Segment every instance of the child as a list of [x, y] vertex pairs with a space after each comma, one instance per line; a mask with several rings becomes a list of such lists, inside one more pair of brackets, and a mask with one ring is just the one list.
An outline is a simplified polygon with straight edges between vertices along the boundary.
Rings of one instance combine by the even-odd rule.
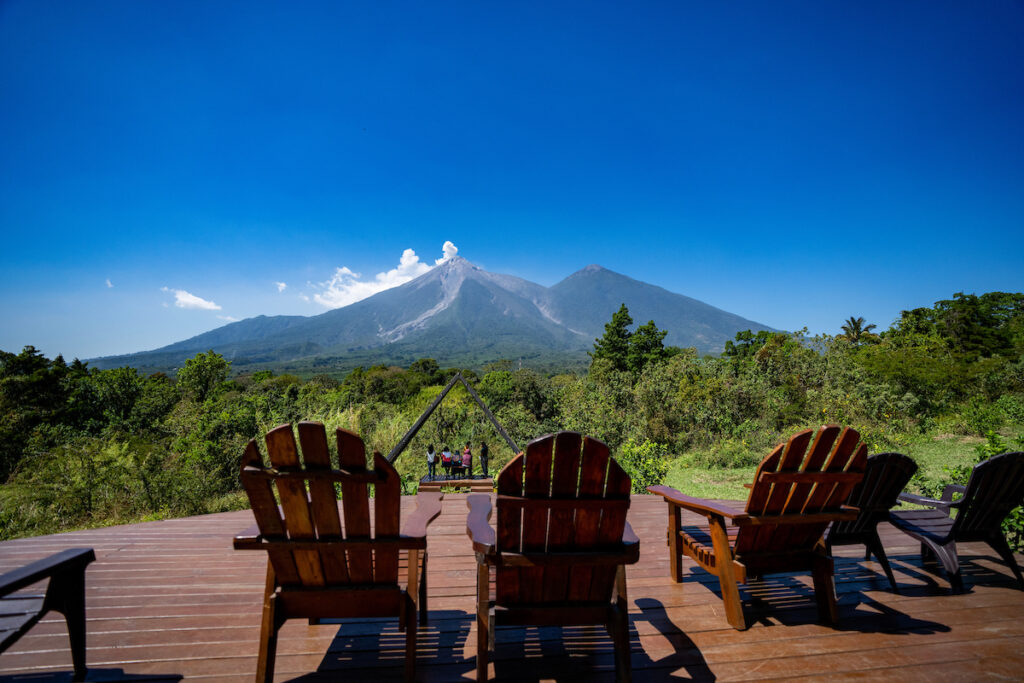
[[443, 447], [441, 456], [442, 462], [442, 466], [445, 471], [447, 477], [451, 478], [452, 459], [452, 455], [447, 445]]
[[465, 470], [466, 476], [468, 477], [472, 475], [472, 456], [469, 443], [468, 441], [462, 454], [462, 464]]
[[433, 444], [429, 444], [427, 448], [428, 480], [434, 480], [435, 475], [437, 455], [435, 452]]

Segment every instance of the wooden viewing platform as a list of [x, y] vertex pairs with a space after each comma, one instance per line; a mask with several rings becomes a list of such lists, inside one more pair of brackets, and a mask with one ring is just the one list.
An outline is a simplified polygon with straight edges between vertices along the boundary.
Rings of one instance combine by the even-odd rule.
[[[918, 544], [886, 524], [880, 531], [902, 593], [892, 593], [878, 563], [863, 560], [862, 547], [837, 547], [836, 578], [841, 617], [837, 629], [816, 624], [809, 575], [774, 575], [741, 589], [751, 628], [738, 632], [725, 623], [716, 579], [686, 561], [684, 583], [674, 585], [669, 578], [664, 504], [658, 496], [634, 496], [628, 518], [641, 540], [640, 562], [628, 567], [630, 645], [634, 678], [638, 681], [789, 680], [871, 680], [950, 681], [1021, 678], [1024, 673], [1024, 595], [992, 550], [980, 543], [962, 544], [960, 553], [967, 593], [954, 596], [934, 565], [921, 568]], [[68, 547], [93, 546], [98, 559], [86, 571], [89, 680], [171, 681], [186, 678], [251, 682], [255, 670], [266, 556], [231, 550], [232, 536], [254, 524], [251, 511], [242, 511], [0, 542], [0, 573]], [[418, 681], [473, 681], [475, 662], [475, 560], [465, 531], [466, 495], [448, 494], [440, 517], [429, 529], [429, 624], [419, 632]], [[393, 618], [309, 626], [303, 621], [288, 622], [279, 635], [277, 680], [398, 680], [402, 675], [404, 637]], [[499, 629], [490, 673], [502, 680], [614, 680], [612, 643], [601, 628], [508, 627]], [[0, 680], [41, 681], [71, 680], [71, 660], [63, 618], [52, 613], [0, 657]], [[415, 501], [405, 498], [403, 510], [410, 511]]]
[[425, 476], [419, 481], [419, 490], [425, 492], [432, 492], [456, 489], [467, 489], [473, 493], [492, 493], [494, 489], [493, 477], [464, 477], [448, 479], [443, 476], [432, 478]]

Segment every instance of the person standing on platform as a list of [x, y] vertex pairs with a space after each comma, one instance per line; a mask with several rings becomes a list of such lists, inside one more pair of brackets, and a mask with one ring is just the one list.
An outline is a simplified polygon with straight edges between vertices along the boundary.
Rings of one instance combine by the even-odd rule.
[[432, 481], [435, 477], [437, 455], [435, 452], [433, 444], [429, 444], [427, 448], [428, 479]]
[[481, 442], [481, 445], [479, 455], [480, 465], [482, 474], [485, 478], [488, 477], [488, 466], [489, 450], [486, 442]]
[[467, 442], [462, 455], [462, 464], [464, 468], [466, 477], [471, 479], [472, 475], [472, 456], [469, 442]]

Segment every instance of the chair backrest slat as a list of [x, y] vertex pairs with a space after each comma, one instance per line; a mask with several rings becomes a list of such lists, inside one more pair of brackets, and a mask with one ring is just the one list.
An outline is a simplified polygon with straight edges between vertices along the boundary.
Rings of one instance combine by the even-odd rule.
[[[309, 483], [310, 506], [318, 540], [342, 540], [342, 529], [333, 482], [323, 479], [311, 479]], [[301, 422], [298, 426], [299, 438], [306, 470], [311, 472], [319, 471], [328, 472], [331, 468], [331, 463], [325, 428], [321, 423]], [[330, 584], [347, 583], [349, 579], [344, 551], [339, 549], [332, 551], [322, 551], [321, 558], [325, 581]]]
[[[610, 454], [608, 447], [603, 443], [595, 439], [585, 439], [581, 447], [579, 493], [581, 497], [598, 497], [604, 495]], [[578, 548], [593, 548], [599, 543], [602, 514], [601, 509], [581, 509], [576, 511], [575, 522], [575, 540]], [[570, 600], [586, 600], [590, 598], [593, 581], [593, 569], [589, 567], [575, 567], [570, 570], [568, 596]]]
[[[521, 549], [523, 509], [518, 507], [514, 508], [498, 505], [496, 513], [496, 540], [498, 549], [515, 552]], [[499, 473], [496, 483], [498, 494], [521, 497], [523, 493], [524, 462], [521, 455], [514, 458]], [[499, 603], [508, 604], [514, 601], [519, 594], [519, 570], [498, 567], [496, 571], [496, 598]]]
[[[400, 530], [400, 508], [401, 486], [400, 478], [384, 456], [379, 453], [374, 453], [374, 465], [377, 470], [391, 470], [395, 476], [389, 476], [375, 487], [374, 498], [374, 535], [375, 539], [398, 538]], [[395, 583], [398, 578], [398, 567], [399, 553], [397, 549], [381, 549], [376, 552], [374, 559], [374, 582], [380, 584]]]
[[[261, 535], [265, 537], [279, 540], [287, 538], [285, 526], [273, 492], [273, 485], [270, 480], [246, 476], [245, 467], [263, 468], [264, 465], [260, 451], [255, 440], [249, 440], [243, 455], [241, 480], [245, 489]], [[269, 552], [269, 558], [279, 579], [289, 583], [296, 583], [300, 581], [298, 570], [291, 552], [276, 550]]]
[[[574, 432], [563, 432], [556, 435], [552, 468], [552, 482], [551, 495], [552, 499], [577, 498], [582, 436]], [[551, 551], [563, 551], [574, 547], [576, 510], [564, 509], [550, 509], [547, 540], [547, 549]], [[552, 567], [545, 570], [543, 599], [548, 601], [566, 597], [569, 575], [569, 567]]]
[[[370, 523], [367, 484], [353, 482], [342, 482], [342, 501], [346, 539], [370, 538]], [[338, 429], [336, 438], [340, 464], [344, 468], [354, 471], [366, 469], [366, 459], [365, 446], [361, 438], [356, 434], [347, 430]], [[347, 552], [349, 576], [352, 583], [373, 583], [372, 550], [360, 548], [350, 548]]]
[[[308, 540], [316, 538], [305, 482], [281, 479], [277, 481], [277, 485], [289, 538], [299, 540]], [[300, 465], [297, 448], [291, 424], [279, 426], [266, 434], [265, 439], [271, 464], [279, 470], [300, 469]], [[292, 552], [302, 583], [311, 586], [323, 586], [325, 581], [319, 555], [316, 551], [298, 550]]]

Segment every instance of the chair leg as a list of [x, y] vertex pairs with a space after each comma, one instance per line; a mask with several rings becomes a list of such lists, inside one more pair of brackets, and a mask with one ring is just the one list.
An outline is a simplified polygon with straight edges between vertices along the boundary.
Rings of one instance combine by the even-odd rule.
[[408, 683], [412, 683], [415, 679], [415, 670], [417, 650], [417, 636], [416, 605], [411, 595], [407, 591], [405, 594], [405, 614], [404, 616], [406, 636], [406, 648], [404, 670], [404, 680]]
[[609, 607], [609, 618], [607, 626], [608, 631], [613, 641], [615, 656], [616, 680], [620, 683], [629, 683], [631, 679], [631, 667], [627, 610], [625, 601], [617, 601]]
[[427, 551], [423, 549], [422, 556], [422, 570], [420, 575], [418, 607], [420, 624], [426, 626], [428, 622], [427, 591]]
[[86, 658], [85, 597], [85, 586], [84, 567], [80, 567], [78, 570], [56, 574], [50, 579], [45, 600], [46, 608], [55, 610], [64, 616], [67, 624], [72, 657], [75, 681], [83, 681], [87, 675]]
[[998, 530], [992, 534], [988, 543], [1001, 557], [1009, 567], [1013, 573], [1021, 590], [1024, 590], [1024, 577], [1013, 553], [1001, 531]]
[[276, 611], [276, 596], [271, 595], [266, 598], [264, 603], [256, 677], [257, 682], [271, 683], [273, 681], [276, 653], [278, 622]]
[[944, 545], [934, 544], [929, 542], [925, 542], [928, 546], [930, 551], [934, 554], [941, 564], [947, 575], [953, 593], [959, 593], [963, 592], [964, 588], [955, 541], [951, 541]]
[[682, 553], [679, 535], [681, 521], [680, 510], [676, 505], [669, 504], [668, 531], [668, 539], [670, 562], [670, 576], [675, 583], [681, 583], [683, 578], [682, 569]]
[[487, 679], [488, 671], [489, 649], [492, 640], [490, 616], [489, 595], [489, 566], [478, 559], [477, 578], [477, 654], [476, 672], [478, 683], [484, 683]]
[[815, 596], [818, 608], [819, 618], [823, 623], [834, 624], [838, 621], [838, 614], [834, 582], [834, 567], [833, 560], [830, 556], [816, 555], [812, 571], [812, 575], [815, 591]]
[[876, 528], [871, 530], [867, 545], [868, 551], [868, 555], [874, 554], [881, 565], [888, 579], [892, 589], [896, 593], [900, 593], [892, 570]]
[[723, 517], [713, 516], [708, 519], [714, 549], [717, 575], [719, 580], [727, 622], [737, 630], [745, 630], [747, 626], [745, 620], [737, 582], [733, 569], [733, 557], [732, 550], [729, 544]]

